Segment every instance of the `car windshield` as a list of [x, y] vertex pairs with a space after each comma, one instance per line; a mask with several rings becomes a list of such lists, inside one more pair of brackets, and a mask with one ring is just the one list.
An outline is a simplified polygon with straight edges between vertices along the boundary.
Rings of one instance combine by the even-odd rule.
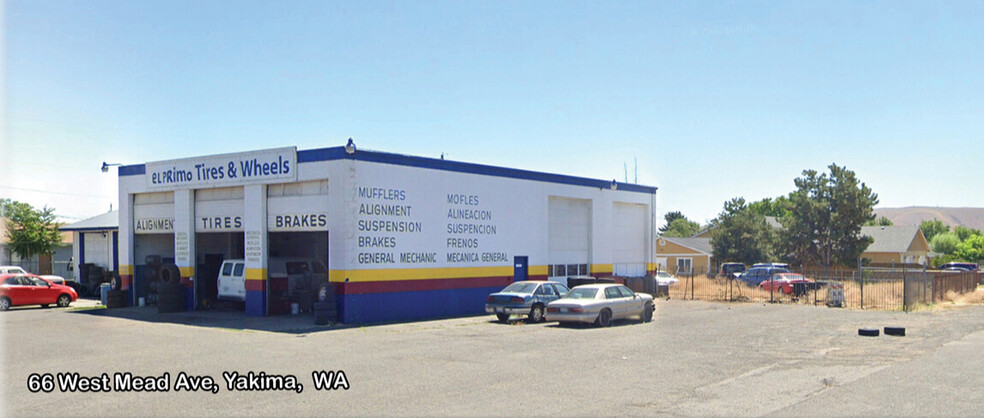
[[568, 299], [594, 299], [598, 291], [598, 288], [574, 288], [563, 298]]
[[503, 293], [532, 293], [537, 285], [536, 283], [522, 282], [516, 282], [508, 286], [501, 291]]
[[668, 273], [664, 272], [659, 272], [657, 275], [658, 277], [663, 278], [669, 278], [672, 276]]
[[781, 277], [790, 280], [801, 280], [805, 278], [801, 274], [797, 274], [785, 274]]

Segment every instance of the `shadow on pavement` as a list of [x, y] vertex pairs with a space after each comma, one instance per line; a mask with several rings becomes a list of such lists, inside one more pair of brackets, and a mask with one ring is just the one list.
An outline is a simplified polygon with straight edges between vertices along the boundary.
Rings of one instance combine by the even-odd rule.
[[210, 310], [169, 313], [158, 313], [156, 307], [146, 306], [109, 309], [90, 309], [71, 311], [72, 314], [99, 316], [154, 323], [168, 323], [211, 328], [258, 331], [292, 334], [300, 334], [346, 328], [350, 327], [342, 324], [324, 325], [315, 325], [313, 314], [285, 315], [261, 317], [247, 316], [242, 310]]

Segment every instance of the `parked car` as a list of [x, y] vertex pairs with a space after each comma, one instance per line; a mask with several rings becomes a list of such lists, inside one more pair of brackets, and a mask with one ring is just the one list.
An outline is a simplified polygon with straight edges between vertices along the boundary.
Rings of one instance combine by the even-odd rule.
[[782, 273], [789, 273], [789, 270], [785, 268], [775, 267], [767, 267], [762, 266], [758, 267], [753, 267], [747, 270], [737, 278], [749, 285], [756, 286], [762, 282], [767, 280], [775, 274]]
[[944, 264], [939, 267], [940, 270], [957, 271], [961, 271], [976, 272], [979, 268], [976, 263], [960, 262], [952, 262]]
[[558, 299], [569, 291], [568, 287], [562, 283], [556, 282], [534, 281], [519, 281], [511, 284], [499, 292], [490, 294], [487, 299], [485, 309], [487, 313], [494, 313], [499, 322], [506, 322], [512, 314], [527, 315], [528, 321], [534, 323], [543, 321], [546, 304]]
[[721, 266], [721, 270], [719, 276], [725, 278], [735, 278], [746, 270], [746, 266], [742, 263], [723, 263]]
[[18, 266], [0, 266], [0, 274], [29, 274], [24, 269]]
[[661, 272], [657, 272], [656, 277], [657, 285], [671, 286], [675, 285], [680, 281], [676, 277], [669, 273], [664, 271], [659, 271]]
[[757, 263], [752, 266], [755, 267], [769, 267], [778, 268], [789, 269], [789, 265], [786, 263]]
[[78, 283], [72, 279], [67, 279], [61, 276], [55, 275], [40, 275], [40, 277], [54, 284], [63, 285], [73, 288], [77, 293], [80, 293], [80, 287]]
[[546, 317], [548, 321], [558, 321], [562, 324], [572, 322], [593, 323], [600, 326], [609, 326], [612, 320], [638, 316], [644, 322], [651, 321], [656, 308], [651, 295], [634, 292], [626, 286], [618, 284], [595, 284], [578, 286], [572, 289], [564, 297], [552, 302], [547, 305]]
[[77, 292], [69, 286], [55, 284], [33, 274], [2, 274], [0, 278], [0, 311], [7, 311], [11, 306], [38, 305], [45, 307], [55, 303], [60, 307], [67, 307], [78, 298]]
[[779, 273], [772, 276], [767, 280], [763, 281], [759, 285], [764, 291], [773, 291], [788, 294], [793, 294], [798, 289], [806, 290], [815, 288], [816, 284], [813, 280], [807, 278], [801, 274], [795, 273]]

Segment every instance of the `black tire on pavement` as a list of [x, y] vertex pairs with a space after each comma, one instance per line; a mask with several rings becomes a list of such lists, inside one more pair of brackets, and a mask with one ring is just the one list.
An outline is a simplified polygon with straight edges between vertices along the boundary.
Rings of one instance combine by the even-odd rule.
[[900, 336], [905, 336], [905, 328], [903, 327], [884, 327], [884, 331], [885, 335]]
[[63, 294], [58, 297], [56, 304], [60, 307], [67, 307], [70, 305], [71, 301], [71, 297], [67, 294]]
[[644, 308], [642, 315], [642, 321], [647, 323], [652, 321], [655, 308], [653, 304], [651, 303], [647, 303]]
[[181, 276], [180, 269], [174, 264], [166, 264], [161, 266], [159, 274], [160, 281], [164, 283], [180, 284], [181, 280]]
[[876, 337], [880, 335], [880, 331], [876, 328], [859, 328], [858, 330], [858, 334], [859, 336], [863, 336]]
[[607, 327], [611, 325], [612, 316], [612, 312], [609, 308], [605, 308], [600, 312], [598, 317], [596, 320], [596, 325], [603, 327]]
[[538, 323], [544, 321], [544, 309], [543, 305], [539, 304], [534, 304], [532, 307], [528, 316], [528, 321], [531, 323]]
[[157, 280], [159, 275], [158, 269], [154, 266], [145, 266], [143, 270], [143, 275], [145, 280], [149, 282], [153, 282]]
[[118, 291], [120, 291], [122, 287], [122, 281], [121, 277], [117, 274], [114, 274], [110, 282], [111, 288], [111, 290]]
[[510, 314], [504, 313], [496, 313], [496, 317], [499, 323], [506, 323], [510, 317]]
[[9, 309], [11, 305], [11, 301], [9, 298], [5, 297], [0, 297], [0, 311], [5, 311]]

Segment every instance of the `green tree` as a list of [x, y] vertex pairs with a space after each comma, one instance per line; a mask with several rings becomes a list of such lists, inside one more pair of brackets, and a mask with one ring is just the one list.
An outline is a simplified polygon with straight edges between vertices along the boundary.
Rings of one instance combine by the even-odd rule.
[[784, 253], [790, 255], [796, 263], [830, 266], [835, 264], [853, 265], [873, 239], [861, 234], [861, 226], [875, 218], [873, 208], [878, 202], [877, 194], [857, 179], [854, 172], [832, 163], [829, 167], [830, 174], [807, 170], [803, 171], [803, 176], [794, 180], [797, 190], [790, 194], [790, 215], [783, 220], [785, 229], [782, 233]]
[[958, 258], [964, 261], [980, 263], [984, 262], [984, 235], [978, 234], [969, 237], [958, 245], [954, 254]]
[[935, 235], [931, 241], [931, 247], [934, 252], [946, 255], [950, 255], [955, 253], [958, 246], [961, 242], [955, 233], [950, 232], [946, 232]]
[[685, 218], [679, 218], [672, 221], [668, 226], [662, 236], [673, 237], [690, 237], [696, 234], [700, 231], [700, 227], [699, 223], [688, 220]]
[[780, 196], [774, 199], [766, 198], [749, 204], [748, 207], [751, 211], [762, 215], [763, 216], [771, 216], [781, 219], [789, 215], [790, 211], [790, 200], [785, 196]]
[[746, 264], [751, 264], [770, 259], [772, 255], [773, 230], [767, 224], [763, 215], [749, 210], [744, 198], [736, 198], [724, 203], [724, 209], [716, 220], [716, 227], [712, 233], [711, 243], [715, 259], [722, 261], [742, 262]]
[[926, 220], [921, 222], [920, 227], [925, 237], [928, 241], [932, 241], [934, 237], [940, 234], [950, 232], [950, 227], [937, 218], [933, 220]]
[[892, 226], [895, 224], [891, 220], [883, 216], [876, 219], [869, 221], [864, 224], [867, 226]]
[[958, 226], [954, 228], [954, 232], [961, 241], [965, 241], [969, 238], [973, 236], [979, 236], [983, 233], [979, 230], [962, 226]]
[[670, 227], [673, 222], [678, 219], [687, 219], [680, 211], [671, 211], [664, 215], [665, 224], [659, 228], [660, 235], [665, 234]]
[[55, 221], [54, 209], [47, 206], [40, 210], [36, 210], [30, 204], [9, 200], [4, 198], [0, 203], [3, 220], [7, 229], [7, 242], [12, 252], [16, 254], [23, 259], [30, 259], [37, 255], [44, 254], [51, 254], [56, 246], [60, 244], [60, 235], [58, 229], [58, 225]]

